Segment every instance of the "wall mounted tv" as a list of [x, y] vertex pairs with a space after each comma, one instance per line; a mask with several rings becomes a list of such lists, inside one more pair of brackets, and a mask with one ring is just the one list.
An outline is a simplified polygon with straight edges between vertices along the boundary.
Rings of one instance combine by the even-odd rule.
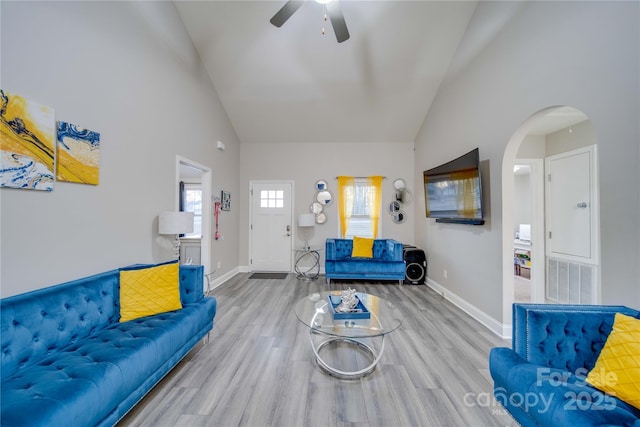
[[484, 224], [482, 205], [482, 188], [479, 159], [479, 151], [477, 147], [470, 152], [451, 161], [423, 172], [424, 179], [426, 214], [427, 218], [435, 218], [436, 222], [455, 223], [478, 225]]

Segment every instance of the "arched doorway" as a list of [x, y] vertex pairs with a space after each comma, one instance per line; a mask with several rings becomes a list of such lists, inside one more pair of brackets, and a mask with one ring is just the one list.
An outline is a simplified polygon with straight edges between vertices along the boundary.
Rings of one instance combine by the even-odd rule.
[[[515, 199], [514, 169], [515, 165], [529, 165], [537, 172], [531, 177], [533, 189], [529, 197], [532, 206], [530, 247], [531, 263], [531, 302], [541, 303], [554, 301], [548, 300], [546, 287], [548, 276], [546, 269], [547, 262], [545, 246], [549, 241], [545, 221], [546, 216], [544, 188], [548, 186], [548, 175], [545, 170], [544, 159], [548, 161], [560, 152], [565, 151], [569, 152], [574, 148], [596, 143], [595, 133], [588, 118], [583, 112], [569, 106], [553, 106], [539, 111], [530, 116], [515, 132], [508, 143], [503, 157], [502, 172], [502, 193], [503, 197], [502, 210], [503, 262], [503, 336], [511, 336], [512, 305], [514, 301], [514, 240], [519, 225], [514, 217], [518, 203]], [[597, 197], [593, 197], [593, 205], [588, 208], [593, 211], [596, 224], [594, 240], [597, 244], [594, 250], [599, 254], [597, 217], [599, 212]], [[594, 268], [594, 295], [598, 295], [592, 303], [596, 303], [599, 298], [599, 270], [597, 264]], [[574, 127], [581, 130], [580, 134], [573, 134]], [[597, 254], [593, 259], [598, 260]]]

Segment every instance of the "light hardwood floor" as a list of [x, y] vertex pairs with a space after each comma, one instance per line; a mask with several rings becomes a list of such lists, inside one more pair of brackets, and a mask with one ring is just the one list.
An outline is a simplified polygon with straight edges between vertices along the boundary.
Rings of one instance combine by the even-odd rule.
[[509, 345], [425, 285], [371, 284], [332, 284], [332, 289], [352, 288], [382, 297], [394, 303], [403, 313], [403, 325], [385, 338], [385, 350], [377, 369], [367, 377], [356, 380], [340, 380], [324, 374], [317, 366], [309, 343], [308, 328], [298, 321], [292, 308], [296, 301], [311, 293], [328, 289], [322, 276], [315, 282], [298, 281], [293, 273], [284, 280], [249, 279], [249, 274], [239, 274], [210, 293], [218, 300], [217, 313], [209, 342], [198, 346], [120, 422], [118, 426], [422, 426], [517, 426], [516, 422], [491, 398], [492, 383], [488, 370], [488, 354], [491, 347]]

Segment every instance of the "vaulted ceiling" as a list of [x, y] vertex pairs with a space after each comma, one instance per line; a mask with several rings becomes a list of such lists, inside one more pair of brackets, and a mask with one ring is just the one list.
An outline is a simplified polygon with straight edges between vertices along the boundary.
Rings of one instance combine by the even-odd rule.
[[[351, 36], [343, 43], [337, 42], [330, 24], [323, 21], [323, 5], [309, 0], [279, 29], [268, 22], [287, 0], [273, 1], [174, 1], [177, 9], [216, 89], [240, 140], [247, 143], [270, 142], [405, 142], [414, 141], [474, 12], [477, 1], [339, 1]], [[324, 25], [327, 34], [320, 33]]]

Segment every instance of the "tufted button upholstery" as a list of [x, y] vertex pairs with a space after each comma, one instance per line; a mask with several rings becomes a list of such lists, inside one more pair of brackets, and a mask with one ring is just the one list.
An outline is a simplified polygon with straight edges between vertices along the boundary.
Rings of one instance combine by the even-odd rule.
[[186, 302], [183, 309], [119, 324], [119, 271], [115, 270], [56, 286], [0, 300], [1, 351], [2, 359], [0, 398], [0, 426], [22, 425], [37, 426], [41, 425], [70, 426], [105, 424], [112, 425], [160, 379], [211, 329], [216, 309], [216, 301], [212, 298], [203, 298], [203, 274], [201, 266], [190, 266], [180, 275], [181, 295]]
[[180, 288], [181, 294], [181, 302], [184, 304], [195, 302], [203, 298], [204, 294], [204, 290], [203, 286], [197, 286], [196, 284], [204, 284], [204, 274], [201, 266], [193, 265], [182, 265], [180, 269], [179, 279], [181, 284]]
[[[580, 316], [575, 312], [570, 313], [556, 310], [530, 310], [526, 313], [527, 329], [527, 343], [525, 353], [526, 358], [533, 363], [546, 366], [561, 367], [569, 371], [574, 372], [581, 368], [591, 369], [595, 364], [597, 358], [612, 328], [614, 316], [614, 312], [603, 313], [599, 316], [589, 315]], [[585, 314], [593, 312], [585, 310]]]
[[402, 244], [392, 239], [374, 239], [372, 251], [372, 258], [352, 258], [353, 239], [327, 239], [325, 245], [325, 275], [327, 279], [364, 279], [387, 280], [403, 280], [405, 276], [405, 264], [403, 253]]
[[552, 304], [513, 304], [513, 335], [512, 348], [493, 348], [490, 353], [489, 367], [494, 383], [494, 396], [522, 425], [561, 426], [640, 426], [640, 410], [612, 396], [607, 395], [586, 383], [586, 375], [593, 367], [611, 331], [616, 312], [640, 318], [640, 312], [624, 306], [571, 305]]
[[[30, 366], [31, 362], [40, 360], [55, 349], [63, 348], [74, 339], [81, 339], [89, 335], [93, 328], [107, 325], [113, 322], [117, 314], [113, 303], [115, 291], [118, 285], [118, 271], [111, 271], [102, 274], [56, 286], [54, 293], [48, 288], [22, 295], [3, 299], [1, 303], [2, 352], [4, 356], [2, 360], [2, 378], [12, 375], [18, 370]], [[36, 336], [40, 337], [36, 342], [32, 339]], [[32, 316], [35, 311], [40, 316]], [[95, 304], [99, 299], [102, 304]], [[16, 305], [14, 301], [21, 301]], [[99, 307], [103, 308], [101, 314]]]

